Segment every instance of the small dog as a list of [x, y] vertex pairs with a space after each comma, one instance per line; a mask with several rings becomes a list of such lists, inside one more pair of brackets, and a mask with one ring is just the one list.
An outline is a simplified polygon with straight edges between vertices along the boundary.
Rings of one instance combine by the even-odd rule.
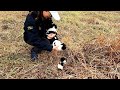
[[52, 51], [53, 55], [57, 57], [58, 55], [58, 51], [62, 51], [66, 49], [66, 45], [58, 40], [54, 40], [52, 44], [52, 46], [58, 46], [58, 50], [54, 50]]
[[64, 64], [66, 64], [66, 58], [62, 57], [59, 64], [58, 65], [58, 69], [63, 70]]
[[60, 41], [59, 40], [55, 40], [52, 44], [54, 46], [58, 46], [58, 50], [61, 51], [66, 49], [66, 45]]
[[53, 24], [52, 24], [47, 31], [46, 34], [47, 35], [51, 33], [55, 33], [57, 36], [57, 25]]

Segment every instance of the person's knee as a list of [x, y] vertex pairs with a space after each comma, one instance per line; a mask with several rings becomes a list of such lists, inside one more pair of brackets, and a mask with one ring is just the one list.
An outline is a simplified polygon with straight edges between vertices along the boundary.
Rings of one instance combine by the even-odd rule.
[[53, 47], [52, 45], [48, 45], [47, 47], [46, 45], [46, 50], [50, 52], [52, 51]]

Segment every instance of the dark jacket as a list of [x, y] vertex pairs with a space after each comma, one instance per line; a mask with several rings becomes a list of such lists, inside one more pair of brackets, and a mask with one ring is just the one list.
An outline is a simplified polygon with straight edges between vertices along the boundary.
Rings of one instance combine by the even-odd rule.
[[39, 12], [37, 11], [33, 11], [32, 13], [27, 15], [24, 25], [24, 41], [29, 44], [43, 49], [50, 51], [52, 50], [52, 46], [50, 44], [49, 40], [46, 39], [46, 30], [51, 27], [52, 27], [53, 21], [52, 23], [52, 19], [42, 20], [42, 18], [40, 18], [36, 19]]

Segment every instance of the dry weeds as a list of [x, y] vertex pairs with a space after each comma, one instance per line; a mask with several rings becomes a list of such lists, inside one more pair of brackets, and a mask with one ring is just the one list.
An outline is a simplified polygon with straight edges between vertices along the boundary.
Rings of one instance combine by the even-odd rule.
[[[46, 51], [42, 51], [39, 55], [39, 60], [35, 62], [31, 62], [30, 57], [30, 49], [33, 47], [28, 45], [23, 41], [23, 24], [25, 20], [25, 16], [26, 16], [28, 12], [26, 11], [0, 11], [0, 78], [3, 79], [58, 79], [111, 79], [119, 79], [120, 77], [120, 29], [119, 31], [120, 23], [120, 12], [110, 12], [100, 11], [102, 12], [96, 11], [59, 11], [61, 17], [61, 21], [59, 22], [55, 21], [56, 24], [57, 22], [58, 28], [58, 34], [59, 39], [65, 43], [66, 43], [67, 47], [67, 49], [63, 52], [59, 52], [57, 57], [56, 58], [53, 54]], [[61, 57], [63, 57], [63, 56], [67, 58], [67, 63], [62, 71], [57, 69], [57, 65]]]

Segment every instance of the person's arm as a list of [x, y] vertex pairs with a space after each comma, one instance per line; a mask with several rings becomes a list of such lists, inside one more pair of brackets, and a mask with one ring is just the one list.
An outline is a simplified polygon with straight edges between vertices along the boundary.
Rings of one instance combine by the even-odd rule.
[[29, 31], [30, 30], [34, 31], [35, 28], [36, 30], [36, 24], [35, 19], [37, 15], [37, 12], [31, 12], [27, 15], [24, 25], [24, 30]]

